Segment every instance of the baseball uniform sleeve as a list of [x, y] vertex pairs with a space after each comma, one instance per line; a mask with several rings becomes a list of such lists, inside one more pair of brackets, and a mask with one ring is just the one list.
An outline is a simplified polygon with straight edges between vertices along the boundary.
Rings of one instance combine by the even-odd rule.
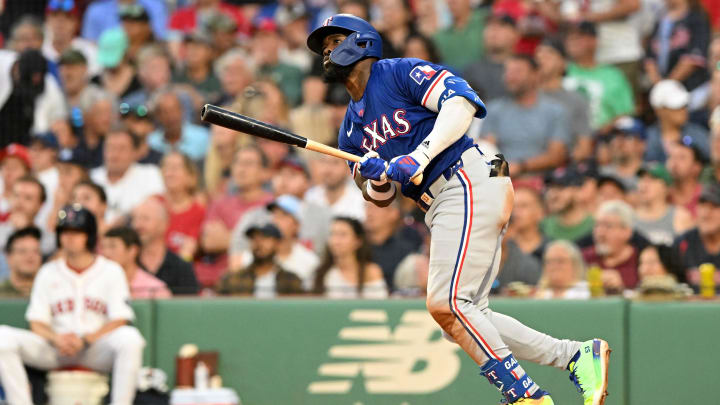
[[115, 263], [107, 261], [106, 264], [109, 275], [108, 298], [107, 306], [109, 320], [117, 320], [124, 319], [130, 321], [134, 319], [134, 313], [129, 303], [130, 299], [129, 289], [125, 275], [121, 267]]
[[419, 104], [432, 111], [438, 112], [446, 100], [457, 96], [464, 97], [477, 107], [476, 118], [484, 118], [486, 114], [486, 107], [477, 94], [464, 79], [453, 74], [448, 68], [418, 59], [408, 58], [402, 60], [394, 65], [393, 77], [401, 93], [407, 97], [413, 102]]
[[48, 284], [49, 266], [53, 265], [52, 262], [41, 267], [33, 283], [29, 305], [26, 311], [25, 317], [27, 321], [43, 322], [41, 323], [51, 324], [52, 319], [51, 306], [49, 301]]
[[[344, 119], [338, 134], [338, 145], [339, 149], [357, 156], [362, 156], [366, 153], [362, 151], [360, 146], [355, 143], [360, 142], [363, 138], [361, 134], [359, 135], [355, 133], [355, 126], [346, 115], [345, 119]], [[359, 169], [359, 165], [354, 162], [347, 161], [348, 165], [353, 176], [355, 175], [356, 169]], [[360, 127], [356, 130], [361, 132]]]

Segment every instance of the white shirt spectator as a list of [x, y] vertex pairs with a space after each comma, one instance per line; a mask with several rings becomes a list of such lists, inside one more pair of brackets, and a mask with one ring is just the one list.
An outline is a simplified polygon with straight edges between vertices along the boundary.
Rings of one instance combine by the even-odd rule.
[[[638, 61], [645, 55], [641, 44], [639, 27], [635, 26], [631, 15], [626, 18], [622, 18], [597, 23], [598, 43], [596, 57], [598, 63], [605, 64], [614, 64], [627, 62]], [[587, 2], [581, 0], [563, 0], [561, 10], [565, 17], [572, 18], [576, 17], [580, 11], [582, 4]], [[592, 0], [587, 3], [591, 12], [605, 12], [613, 8], [619, 0]]]
[[308, 190], [305, 196], [305, 201], [323, 207], [329, 207], [334, 217], [342, 216], [354, 218], [364, 222], [365, 216], [365, 201], [360, 190], [357, 187], [352, 180], [348, 180], [343, 194], [332, 206], [327, 199], [324, 186], [315, 186]]
[[105, 217], [106, 222], [111, 223], [121, 217], [130, 213], [134, 207], [146, 200], [149, 196], [164, 193], [164, 183], [159, 169], [157, 166], [149, 164], [136, 164], [131, 166], [120, 180], [111, 184], [108, 179], [107, 174], [107, 170], [104, 166], [92, 170], [90, 176], [93, 181], [104, 188], [107, 196], [107, 204], [108, 206]]
[[333, 299], [352, 299], [356, 298], [375, 299], [383, 299], [388, 297], [389, 293], [384, 278], [371, 282], [364, 283], [362, 291], [358, 294], [357, 287], [346, 280], [338, 268], [332, 267], [325, 276], [324, 284], [326, 297]]

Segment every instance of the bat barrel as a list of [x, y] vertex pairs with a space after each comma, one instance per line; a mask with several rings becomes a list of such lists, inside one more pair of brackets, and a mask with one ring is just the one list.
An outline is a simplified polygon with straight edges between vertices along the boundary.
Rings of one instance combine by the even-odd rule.
[[307, 138], [298, 135], [283, 129], [222, 108], [211, 104], [205, 104], [201, 110], [201, 120], [213, 124], [249, 134], [255, 136], [300, 147], [305, 148], [307, 143]]

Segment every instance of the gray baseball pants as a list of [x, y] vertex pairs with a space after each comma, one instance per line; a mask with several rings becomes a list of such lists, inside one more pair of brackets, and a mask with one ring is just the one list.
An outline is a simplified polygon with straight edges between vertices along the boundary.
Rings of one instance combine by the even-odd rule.
[[441, 189], [425, 216], [425, 221], [431, 232], [430, 261], [427, 294], [427, 309], [442, 328], [446, 337], [452, 338], [478, 365], [482, 365], [491, 358], [499, 361], [512, 353], [518, 360], [526, 360], [563, 369], [580, 347], [580, 342], [557, 339], [529, 328], [511, 317], [491, 311], [488, 307], [488, 295], [499, 270], [501, 251], [501, 242], [513, 207], [514, 195], [513, 187], [509, 177], [490, 177], [490, 165], [488, 159], [475, 147], [462, 154], [463, 166]]

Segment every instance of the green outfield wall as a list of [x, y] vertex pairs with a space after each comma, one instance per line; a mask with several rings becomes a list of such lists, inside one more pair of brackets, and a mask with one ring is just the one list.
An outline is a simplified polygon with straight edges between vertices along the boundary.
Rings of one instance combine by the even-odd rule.
[[[420, 300], [352, 301], [334, 301], [315, 299], [272, 300], [186, 298], [132, 303], [138, 318], [136, 323], [148, 342], [144, 363], [164, 369], [174, 382], [175, 355], [182, 344], [195, 343], [203, 350], [220, 351], [219, 370], [226, 385], [236, 389], [245, 405], [346, 405], [496, 404], [499, 395], [478, 372], [478, 368], [454, 345], [444, 340]], [[720, 338], [720, 303], [638, 303], [617, 299], [581, 301], [545, 301], [510, 299], [494, 299], [491, 308], [556, 337], [583, 340], [602, 335], [613, 347], [609, 405], [632, 404], [676, 405], [715, 398], [713, 381], [720, 377], [715, 344]], [[581, 404], [580, 399], [566, 372], [520, 361], [540, 386], [552, 393], [556, 405]], [[24, 327], [25, 301], [0, 301], [0, 323]]]

